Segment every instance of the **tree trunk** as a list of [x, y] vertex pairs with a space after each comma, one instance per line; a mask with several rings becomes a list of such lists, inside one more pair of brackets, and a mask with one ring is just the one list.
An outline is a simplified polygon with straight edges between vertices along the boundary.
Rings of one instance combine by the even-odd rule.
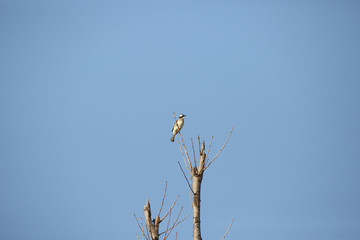
[[200, 190], [201, 188], [202, 174], [200, 175], [195, 174], [196, 168], [192, 169], [195, 170], [192, 177], [192, 188], [194, 192], [193, 197], [192, 205], [193, 211], [193, 240], [202, 240], [201, 236], [200, 223]]

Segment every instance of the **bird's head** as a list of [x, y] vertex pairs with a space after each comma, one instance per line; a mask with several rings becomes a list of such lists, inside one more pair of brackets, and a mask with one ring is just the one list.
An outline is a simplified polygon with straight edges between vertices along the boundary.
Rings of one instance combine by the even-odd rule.
[[180, 113], [179, 118], [183, 118], [187, 115], [182, 114], [181, 115]]

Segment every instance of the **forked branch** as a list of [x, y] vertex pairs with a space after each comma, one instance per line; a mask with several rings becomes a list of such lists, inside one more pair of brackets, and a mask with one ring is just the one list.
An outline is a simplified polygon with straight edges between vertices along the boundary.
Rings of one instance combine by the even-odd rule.
[[[148, 240], [150, 239], [145, 235], [145, 233], [143, 225], [142, 219], [140, 216], [141, 224], [139, 222], [135, 214], [134, 213], [134, 217], [136, 221], [138, 226], [140, 229], [142, 233], [142, 239], [145, 240], [145, 239]], [[138, 237], [136, 233], [137, 239]]]
[[[164, 240], [168, 238], [173, 229], [186, 218], [186, 217], [180, 221], [179, 220], [180, 215], [182, 211], [182, 208], [181, 208], [175, 221], [171, 224], [170, 225], [171, 220], [171, 216], [174, 208], [179, 198], [179, 195], [177, 198], [173, 203], [169, 210], [167, 212], [163, 217], [160, 217], [161, 212], [166, 198], [167, 182], [165, 186], [164, 194], [159, 212], [157, 216], [153, 219], [151, 217], [151, 209], [149, 200], [148, 198], [146, 204], [144, 207], [144, 211], [145, 221], [147, 229], [147, 231], [146, 232], [145, 230], [142, 223], [142, 218], [140, 218], [141, 222], [140, 224], [135, 214], [134, 215], [137, 223], [142, 233], [142, 236], [143, 240], [159, 240], [159, 236], [162, 234], [159, 234], [160, 223], [168, 217], [168, 222], [165, 231], [162, 233], [165, 233], [163, 238]], [[148, 236], [145, 235], [145, 231], [148, 235]]]
[[213, 161], [217, 158], [222, 151], [226, 145], [231, 135], [234, 128], [233, 126], [227, 138], [222, 147], [213, 159], [206, 165], [205, 170], [210, 166]]

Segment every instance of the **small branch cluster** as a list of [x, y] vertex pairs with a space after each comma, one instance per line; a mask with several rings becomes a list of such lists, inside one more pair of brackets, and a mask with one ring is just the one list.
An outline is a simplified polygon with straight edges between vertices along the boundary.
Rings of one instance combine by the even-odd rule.
[[[141, 231], [143, 240], [159, 240], [159, 236], [163, 235], [163, 240], [166, 240], [170, 235], [174, 228], [184, 221], [188, 216], [185, 217], [180, 220], [180, 216], [183, 209], [182, 207], [177, 215], [176, 219], [171, 223], [172, 212], [180, 196], [175, 200], [170, 208], [166, 214], [162, 217], [160, 217], [161, 212], [165, 201], [166, 196], [167, 182], [165, 186], [164, 194], [159, 212], [157, 216], [153, 220], [151, 217], [151, 209], [149, 200], [148, 198], [146, 204], [144, 207], [144, 214], [147, 232], [144, 228], [142, 219], [140, 216], [140, 224], [137, 217], [134, 215], [137, 223]], [[160, 223], [164, 221], [168, 217], [165, 231], [159, 233]], [[177, 232], [176, 237], [177, 239]], [[137, 237], [139, 240], [138, 236]]]
[[[204, 140], [201, 144], [200, 137], [199, 135], [198, 140], [198, 144], [200, 157], [198, 162], [195, 156], [195, 150], [193, 142], [193, 139], [191, 139], [192, 146], [193, 152], [194, 160], [193, 164], [190, 159], [188, 151], [185, 145], [183, 137], [180, 131], [179, 133], [181, 140], [181, 144], [179, 140], [178, 142], [183, 159], [186, 167], [191, 175], [195, 174], [198, 175], [202, 175], [207, 168], [215, 161], [225, 147], [233, 131], [234, 127], [233, 126], [226, 140], [223, 145], [219, 151], [215, 156], [215, 157], [210, 160], [210, 158], [208, 158], [212, 144], [213, 140], [213, 136], [212, 136], [208, 151], [209, 152], [205, 153], [205, 142]], [[174, 112], [174, 117], [176, 122], [176, 117]]]

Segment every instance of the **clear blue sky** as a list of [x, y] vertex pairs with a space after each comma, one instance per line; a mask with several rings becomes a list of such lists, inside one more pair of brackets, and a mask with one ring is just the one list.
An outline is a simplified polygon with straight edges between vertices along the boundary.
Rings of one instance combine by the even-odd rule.
[[[178, 145], [169, 141], [173, 119], [172, 112], [187, 114], [183, 134], [188, 144], [199, 135], [208, 142], [214, 134], [212, 157], [219, 150], [232, 126], [236, 129], [223, 153], [205, 174], [202, 191], [202, 231], [204, 239], [221, 239], [232, 218], [236, 219], [227, 239], [265, 240], [360, 240], [360, 3], [355, 1], [46, 1], [1, 0], [0, 8], [0, 239], [9, 240], [105, 240], [135, 239], [139, 230], [132, 214], [143, 215], [143, 207], [148, 196], [154, 212], [158, 212], [165, 182], [169, 181], [167, 208], [180, 193], [179, 207], [184, 205], [184, 215], [192, 213], [187, 185], [177, 164], [177, 160], [182, 160]], [[192, 239], [191, 218], [178, 227], [179, 239]]]

